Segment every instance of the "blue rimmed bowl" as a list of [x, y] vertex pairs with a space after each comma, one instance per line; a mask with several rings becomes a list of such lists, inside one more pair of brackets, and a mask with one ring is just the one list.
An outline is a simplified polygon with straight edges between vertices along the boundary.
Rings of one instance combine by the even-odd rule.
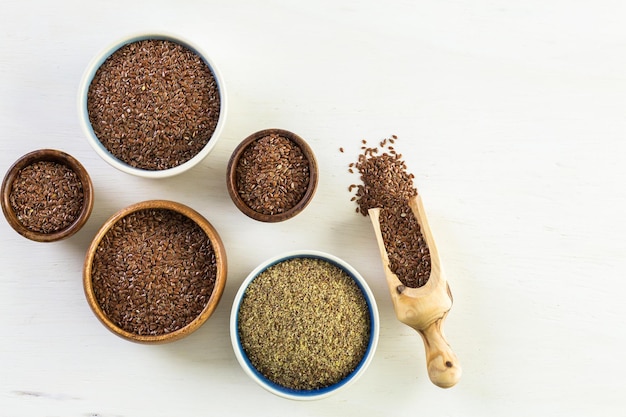
[[[88, 65], [80, 82], [78, 94], [78, 114], [81, 127], [88, 141], [97, 154], [110, 165], [125, 173], [146, 178], [164, 178], [174, 176], [185, 172], [198, 164], [205, 159], [215, 146], [222, 133], [226, 121], [227, 99], [225, 83], [223, 78], [214, 61], [195, 44], [181, 36], [159, 31], [160, 32], [144, 32], [130, 35], [115, 41], [95, 56]], [[216, 82], [220, 100], [219, 114], [217, 124], [210, 138], [201, 150], [188, 160], [170, 168], [154, 170], [136, 167], [118, 158], [105, 147], [96, 134], [90, 120], [88, 108], [88, 95], [91, 84], [98, 70], [112, 54], [127, 45], [144, 40], [158, 40], [169, 41], [181, 45], [190, 50], [202, 59], [208, 67]]]
[[[366, 370], [373, 359], [378, 344], [380, 322], [377, 305], [373, 294], [363, 277], [350, 265], [341, 259], [333, 255], [317, 251], [305, 250], [285, 253], [268, 259], [255, 268], [244, 280], [235, 297], [231, 311], [230, 322], [230, 336], [235, 355], [244, 372], [259, 385], [266, 390], [278, 396], [293, 400], [315, 400], [325, 398], [338, 392], [355, 383]], [[370, 326], [367, 346], [363, 355], [355, 368], [351, 371], [341, 380], [331, 385], [309, 390], [302, 390], [286, 387], [275, 382], [267, 377], [254, 366], [243, 347], [239, 326], [240, 309], [247, 289], [254, 279], [269, 268], [282, 262], [298, 258], [311, 258], [325, 261], [337, 267], [346, 273], [357, 285], [366, 303]]]

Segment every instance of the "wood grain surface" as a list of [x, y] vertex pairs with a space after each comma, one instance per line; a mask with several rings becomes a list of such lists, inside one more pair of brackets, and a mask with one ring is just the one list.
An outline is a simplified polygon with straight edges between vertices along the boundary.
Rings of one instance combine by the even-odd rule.
[[[186, 1], [11, 1], [0, 5], [0, 170], [4, 173], [16, 159], [34, 149], [55, 148], [72, 154], [89, 170], [96, 195], [91, 218], [75, 236], [59, 242], [42, 244], [24, 239], [0, 218], [0, 416], [126, 417], [135, 416], [321, 416], [431, 416], [611, 416], [624, 415], [625, 344], [626, 196], [624, 189], [626, 144], [626, 4], [620, 0], [499, 2], [486, 0], [445, 2], [392, 0], [384, 2], [346, 0], [309, 2], [232, 0]], [[346, 260], [363, 274], [377, 299], [381, 320], [380, 342], [370, 368], [354, 386], [326, 400], [303, 403], [284, 400], [260, 389], [237, 365], [228, 334], [229, 313], [235, 293], [245, 276], [265, 259], [293, 249], [322, 250]], [[146, 30], [178, 34], [198, 44], [217, 64], [228, 86], [228, 119], [218, 144], [200, 165], [177, 177], [155, 180], [134, 177], [112, 168], [94, 152], [81, 131], [77, 106], [79, 81], [92, 57], [119, 38]], [[81, 273], [88, 245], [107, 218], [125, 206], [151, 198], [182, 202], [206, 217], [220, 233], [229, 259], [228, 279], [220, 304], [205, 325], [185, 339], [161, 346], [138, 345], [112, 335], [91, 312], [83, 293]], [[428, 209], [429, 221], [455, 300], [445, 322], [446, 337], [463, 367], [463, 377], [455, 387], [443, 391], [429, 382], [420, 336], [395, 318], [370, 220], [356, 213], [348, 187], [360, 179], [348, 172], [348, 163], [355, 162], [363, 139], [372, 144], [393, 135]], [[238, 143], [252, 133], [265, 128], [283, 128], [304, 137], [315, 153], [320, 171], [318, 189], [310, 205], [296, 217], [280, 223], [261, 223], [245, 216], [233, 205], [226, 188], [226, 163]]]

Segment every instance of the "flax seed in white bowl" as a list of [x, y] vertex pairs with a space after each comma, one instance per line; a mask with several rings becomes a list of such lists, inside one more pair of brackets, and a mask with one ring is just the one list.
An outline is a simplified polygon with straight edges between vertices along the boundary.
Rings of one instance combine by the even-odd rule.
[[203, 160], [215, 146], [225, 123], [226, 111], [226, 94], [223, 80], [216, 66], [197, 46], [177, 36], [158, 33], [145, 33], [124, 38], [116, 42], [95, 57], [89, 65], [82, 79], [79, 90], [79, 116], [84, 131], [91, 145], [100, 156], [112, 166], [126, 173], [149, 178], [162, 178], [179, 174], [191, 168]]

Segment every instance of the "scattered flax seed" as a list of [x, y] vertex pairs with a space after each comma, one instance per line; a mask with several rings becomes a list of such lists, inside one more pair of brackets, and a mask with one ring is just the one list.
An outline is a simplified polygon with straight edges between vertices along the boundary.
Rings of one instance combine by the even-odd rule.
[[344, 148], [342, 147], [340, 147], [339, 150], [341, 153], [344, 153]]
[[161, 170], [178, 166], [195, 156], [208, 142], [216, 128], [220, 110], [220, 96], [216, 80], [208, 65], [193, 51], [175, 42], [151, 39], [134, 42], [124, 46], [113, 53], [98, 69], [89, 87], [87, 105], [90, 122], [98, 139], [115, 157], [134, 167], [149, 170]]
[[362, 292], [351, 277], [338, 267], [324, 260], [304, 257], [288, 259], [272, 266], [261, 273], [248, 285], [240, 306], [238, 330], [243, 348], [254, 367], [267, 378], [279, 385], [296, 390], [315, 390], [335, 384], [350, 374], [359, 364], [366, 352], [370, 334], [370, 323], [367, 305]]
[[309, 163], [301, 149], [296, 143], [289, 139], [274, 133], [272, 133], [251, 143], [245, 150], [239, 160], [236, 169], [236, 184], [238, 193], [246, 205], [258, 213], [273, 215], [286, 212], [291, 209], [302, 200], [307, 190], [310, 180], [310, 170]]
[[121, 328], [134, 334], [143, 335], [160, 335], [173, 332], [185, 326], [198, 316], [207, 304], [215, 286], [217, 271], [215, 254], [208, 236], [195, 222], [175, 211], [164, 209], [147, 209], [132, 213], [118, 221], [106, 234], [98, 246], [93, 261], [92, 280], [95, 297], [108, 318]]
[[429, 278], [431, 269], [430, 252], [422, 234], [419, 225], [408, 204], [408, 200], [418, 193], [413, 184], [414, 175], [407, 172], [407, 167], [400, 154], [387, 143], [393, 144], [397, 138], [394, 134], [392, 138], [384, 139], [379, 143], [382, 153], [376, 148], [368, 148], [359, 156], [355, 166], [359, 173], [362, 184], [356, 185], [355, 198], [351, 199], [357, 203], [356, 211], [366, 216], [371, 208], [380, 208], [380, 223], [382, 236], [389, 259], [389, 268], [405, 286], [414, 288], [423, 286]]
[[9, 199], [13, 210], [22, 225], [32, 231], [42, 233], [53, 233], [67, 228], [79, 217], [84, 201], [84, 194], [82, 184], [78, 176], [70, 167], [56, 162], [46, 161], [39, 161], [25, 167], [19, 171], [12, 185]]

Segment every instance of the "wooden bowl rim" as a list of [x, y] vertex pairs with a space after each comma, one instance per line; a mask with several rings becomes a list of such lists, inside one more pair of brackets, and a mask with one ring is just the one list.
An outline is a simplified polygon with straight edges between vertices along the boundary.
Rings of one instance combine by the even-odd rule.
[[[282, 129], [272, 128], [258, 131], [245, 138], [234, 150], [229, 160], [227, 167], [227, 188], [230, 196], [233, 202], [240, 211], [247, 216], [253, 219], [264, 222], [280, 222], [292, 218], [304, 210], [312, 200], [317, 187], [319, 176], [317, 160], [313, 151], [306, 141], [298, 135], [292, 132]], [[249, 207], [240, 197], [237, 189], [236, 180], [237, 176], [236, 169], [242, 155], [248, 146], [257, 140], [271, 134], [276, 134], [290, 140], [298, 146], [302, 151], [309, 164], [309, 183], [305, 192], [301, 200], [292, 208], [282, 213], [271, 215], [260, 213]]]
[[[58, 241], [70, 237], [81, 229], [87, 221], [91, 214], [94, 202], [94, 190], [90, 176], [85, 168], [76, 158], [65, 152], [54, 149], [40, 149], [28, 153], [19, 158], [8, 170], [3, 180], [1, 188], [2, 192], [2, 209], [5, 217], [13, 229], [21, 235], [31, 240], [39, 242], [49, 242]], [[73, 223], [63, 229], [50, 233], [42, 233], [28, 229], [18, 219], [10, 203], [10, 197], [12, 185], [21, 169], [40, 161], [55, 162], [66, 166], [76, 173], [83, 187], [83, 205], [79, 214]]]
[[[92, 241], [86, 253], [83, 271], [83, 287], [89, 305], [96, 316], [102, 324], [116, 335], [130, 341], [147, 344], [156, 344], [170, 342], [180, 339], [192, 333], [202, 326], [214, 312], [221, 299], [225, 287], [227, 276], [227, 262], [225, 248], [217, 231], [207, 219], [195, 210], [181, 203], [167, 200], [147, 200], [130, 205], [118, 211], [103, 224]], [[104, 237], [119, 220], [135, 212], [150, 209], [161, 209], [172, 210], [185, 216], [193, 221], [202, 228], [209, 238], [215, 254], [217, 271], [215, 285], [208, 301], [200, 314], [184, 327], [169, 333], [158, 335], [139, 335], [122, 329], [109, 319], [100, 306], [95, 296], [91, 279], [93, 262], [96, 250]]]

